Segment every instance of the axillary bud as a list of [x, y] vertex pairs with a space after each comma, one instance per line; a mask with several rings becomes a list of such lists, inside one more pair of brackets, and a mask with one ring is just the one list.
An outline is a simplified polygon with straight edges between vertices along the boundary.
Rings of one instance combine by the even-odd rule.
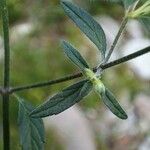
[[92, 70], [86, 68], [84, 71], [84, 73], [88, 80], [90, 80], [92, 83], [96, 92], [99, 94], [101, 94], [105, 92], [105, 87], [103, 83], [101, 81]]

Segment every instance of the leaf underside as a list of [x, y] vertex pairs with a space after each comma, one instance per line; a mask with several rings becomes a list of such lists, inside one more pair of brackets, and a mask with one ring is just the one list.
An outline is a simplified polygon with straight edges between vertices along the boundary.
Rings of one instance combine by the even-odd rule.
[[89, 68], [88, 64], [87, 63], [81, 55], [72, 45], [65, 41], [62, 42], [63, 48], [65, 53], [72, 62], [74, 62], [74, 64], [75, 64], [82, 70], [86, 69], [84, 68]]
[[128, 117], [124, 110], [123, 110], [118, 102], [112, 93], [106, 88], [105, 91], [106, 92], [101, 95], [102, 97], [102, 99], [105, 105], [109, 108], [111, 112], [121, 119], [127, 119]]
[[64, 10], [66, 13], [72, 20], [80, 29], [97, 47], [100, 51], [102, 55], [103, 59], [105, 57], [106, 47], [106, 39], [105, 34], [101, 26], [93, 19], [91, 15], [81, 8], [76, 5], [73, 4], [69, 2], [63, 1], [62, 0], [61, 4], [64, 9]]
[[143, 18], [139, 19], [142, 24], [143, 25], [146, 32], [149, 37], [150, 35], [150, 17], [146, 17], [148, 18]]
[[69, 108], [74, 105], [74, 104], [79, 102], [81, 100], [86, 96], [88, 95], [92, 88], [92, 82], [91, 84], [88, 80], [84, 80], [68, 87], [52, 97], [48, 98], [49, 99], [34, 110], [31, 112], [31, 116], [34, 117], [44, 117], [58, 114]]
[[43, 122], [41, 118], [33, 118], [29, 117], [29, 113], [34, 109], [30, 104], [21, 99], [19, 99], [19, 105], [18, 120], [20, 135], [21, 145], [23, 150], [43, 150], [44, 148], [44, 137], [45, 139], [44, 131], [44, 127]]

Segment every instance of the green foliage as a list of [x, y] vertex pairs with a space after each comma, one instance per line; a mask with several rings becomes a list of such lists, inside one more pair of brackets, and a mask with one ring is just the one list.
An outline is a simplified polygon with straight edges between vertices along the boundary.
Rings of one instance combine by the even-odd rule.
[[103, 30], [99, 24], [91, 17], [91, 15], [86, 12], [86, 11], [79, 7], [69, 2], [62, 1], [61, 3], [66, 13], [75, 23], [81, 30], [81, 31], [85, 33], [88, 38], [97, 46], [101, 53], [103, 58], [105, 57], [106, 47], [106, 39], [105, 34]]
[[20, 137], [21, 145], [23, 150], [40, 150], [44, 149], [44, 137], [45, 139], [44, 131], [44, 127], [42, 119], [38, 118], [38, 119], [31, 118], [29, 115], [29, 114], [34, 108], [34, 107], [22, 99], [17, 97], [19, 104], [18, 120], [20, 132]]
[[[90, 70], [88, 65], [84, 59], [79, 52], [68, 43], [64, 41], [63, 40], [63, 45], [64, 51], [70, 60], [74, 63], [81, 69], [82, 73], [86, 76], [86, 80], [84, 82], [84, 80], [73, 85], [65, 89], [52, 97], [51, 97], [45, 102], [36, 108], [31, 112], [31, 116], [36, 118], [49, 116], [60, 113], [72, 106], [76, 103], [80, 101], [82, 99], [91, 91], [92, 87], [94, 87], [95, 91], [98, 91], [107, 107], [117, 116], [122, 119], [127, 119], [127, 115], [126, 114], [114, 97], [111, 93], [103, 84], [100, 79], [100, 75], [96, 75], [92, 70]], [[62, 4], [67, 13], [71, 14], [72, 18], [72, 11], [74, 12], [73, 15], [73, 21], [74, 19], [82, 30], [85, 23], [82, 23], [82, 20], [88, 20], [88, 16], [87, 15], [83, 10], [72, 4], [67, 2], [61, 2], [64, 4]], [[94, 33], [98, 34], [97, 30], [98, 29], [93, 26], [94, 27], [92, 32], [88, 32], [88, 37], [92, 37], [93, 33]], [[90, 25], [93, 20], [91, 16], [90, 17], [90, 21], [89, 19]], [[70, 12], [71, 9], [71, 13]]]
[[65, 54], [69, 57], [71, 61], [75, 63], [81, 70], [84, 70], [85, 68], [89, 68], [89, 67], [87, 63], [83, 58], [79, 52], [72, 46], [67, 42], [64, 41], [62, 42]]
[[31, 116], [34, 117], [45, 117], [50, 115], [54, 115], [58, 114], [62, 112], [68, 108], [72, 106], [76, 103], [83, 99], [86, 95], [88, 95], [92, 88], [92, 84], [88, 81], [86, 79], [68, 87], [52, 97], [48, 98], [48, 100], [38, 107], [36, 108], [31, 112]]
[[23, 0], [8, 0], [9, 15], [9, 19], [10, 17], [9, 21], [11, 24], [18, 20], [20, 20], [23, 16], [26, 17], [26, 13], [22, 10], [24, 10], [24, 6], [22, 5], [26, 2]]
[[146, 18], [150, 17], [150, 0], [147, 1], [141, 5], [141, 6], [134, 10], [128, 13], [128, 17], [131, 18]]
[[[101, 98], [104, 103], [110, 110], [114, 114], [121, 119], [127, 119], [127, 115], [118, 102], [112, 93], [105, 87], [100, 79], [101, 75], [90, 70], [88, 64], [77, 50], [69, 43], [64, 41], [63, 44], [64, 51], [71, 61], [77, 65], [81, 70], [85, 76], [86, 79], [72, 85], [59, 92], [53, 96], [48, 98], [49, 99], [36, 108], [32, 106], [24, 100], [17, 97], [18, 98], [19, 106], [18, 118], [20, 134], [21, 145], [23, 150], [40, 150], [44, 149], [44, 130], [43, 121], [39, 118], [58, 114], [69, 108], [80, 101], [92, 91], [96, 87], [98, 87]], [[47, 54], [38, 52], [39, 46], [42, 42], [35, 47], [29, 48], [29, 44], [34, 45], [33, 42], [37, 40], [37, 34], [36, 38], [32, 41], [27, 41], [23, 47], [30, 50], [28, 54], [24, 53], [21, 51], [23, 48], [19, 46], [19, 52], [14, 56], [18, 55], [17, 63], [13, 66], [18, 66], [19, 70], [21, 65], [24, 71], [20, 71], [20, 79], [18, 79], [18, 71], [16, 76], [12, 74], [11, 79], [14, 83], [14, 79], [20, 82], [25, 82], [30, 80], [35, 81], [40, 80], [38, 79], [49, 77], [47, 78], [55, 77], [50, 74], [45, 74], [50, 67], [42, 64], [48, 64], [44, 59]], [[62, 1], [61, 4], [64, 9], [66, 13], [72, 20], [80, 29], [97, 47], [101, 53], [103, 59], [105, 59], [106, 51], [107, 47], [105, 34], [100, 24], [97, 23], [92, 17], [92, 16], [83, 9], [69, 2]], [[64, 15], [62, 14], [62, 10], [59, 6], [55, 8], [53, 6], [58, 4], [59, 1], [53, 0], [50, 7], [47, 2], [38, 1], [39, 6], [47, 5], [46, 9], [41, 13], [37, 7], [31, 13], [34, 17], [33, 12], [34, 12], [38, 19], [45, 23], [50, 23], [52, 19], [59, 22], [64, 19]], [[20, 5], [20, 1], [14, 0], [10, 0], [8, 4], [10, 8], [10, 17], [15, 20], [10, 20], [13, 24], [22, 15], [22, 6]], [[124, 5], [126, 9], [133, 4], [137, 0], [107, 0], [113, 2], [117, 2]], [[137, 18], [142, 21], [148, 31], [150, 31], [149, 27], [149, 17]], [[22, 54], [25, 59], [25, 64], [22, 65], [18, 64], [18, 60]], [[34, 93], [32, 90], [31, 94], [36, 96], [37, 100], [42, 94], [38, 92], [40, 91]], [[29, 65], [30, 63], [34, 64], [35, 68], [31, 70], [25, 70], [30, 68], [28, 68], [27, 61]], [[55, 54], [53, 50], [50, 55], [55, 56], [55, 57], [51, 58], [51, 62], [56, 61], [56, 52]], [[61, 70], [57, 70], [57, 75], [65, 72], [67, 67]], [[88, 68], [92, 74], [87, 75], [84, 71]], [[55, 40], [52, 46], [57, 45]], [[15, 4], [19, 2], [19, 8]], [[40, 68], [40, 72], [36, 72], [37, 69]], [[49, 11], [53, 12], [49, 16]], [[28, 77], [23, 75], [28, 73]], [[62, 26], [61, 31], [65, 30]], [[35, 56], [40, 55], [40, 58]], [[59, 62], [64, 61], [59, 59]], [[38, 60], [42, 57], [41, 61]], [[39, 12], [40, 15], [36, 15]], [[116, 91], [116, 85], [114, 89]], [[23, 43], [25, 42], [23, 38]], [[49, 49], [49, 46], [46, 48]], [[45, 20], [41, 20], [43, 18]], [[49, 57], [47, 60], [49, 61]]]
[[148, 36], [150, 36], [150, 17], [146, 17], [148, 18], [141, 18], [139, 19], [143, 25], [145, 29]]
[[127, 119], [128, 117], [126, 113], [125, 112], [121, 107], [112, 93], [106, 88], [105, 89], [105, 93], [102, 93], [101, 96], [104, 103], [111, 111], [111, 112], [117, 116], [122, 119]]

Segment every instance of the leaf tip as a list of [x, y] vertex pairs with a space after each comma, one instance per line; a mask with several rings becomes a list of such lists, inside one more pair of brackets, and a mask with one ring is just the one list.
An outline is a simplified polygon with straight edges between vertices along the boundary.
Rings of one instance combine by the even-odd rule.
[[62, 39], [61, 42], [62, 47], [63, 46], [67, 44], [67, 42], [66, 41]]
[[125, 112], [124, 115], [123, 114], [120, 118], [124, 120], [128, 119], [128, 116]]
[[63, 40], [61, 40], [61, 45], [63, 49], [64, 52], [67, 53], [66, 50], [67, 50], [69, 45], [70, 45], [67, 41]]
[[65, 6], [66, 0], [61, 0], [60, 3], [62, 6]]

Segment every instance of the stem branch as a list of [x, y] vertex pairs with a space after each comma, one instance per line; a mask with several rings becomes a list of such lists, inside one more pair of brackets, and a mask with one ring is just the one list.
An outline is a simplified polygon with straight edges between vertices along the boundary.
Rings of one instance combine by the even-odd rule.
[[[39, 83], [32, 84], [30, 85], [20, 86], [12, 88], [11, 88], [9, 92], [12, 93], [25, 90], [29, 90], [30, 89], [44, 87], [49, 86], [51, 85], [60, 83], [75, 79], [76, 78], [82, 77], [83, 76], [81, 72], [74, 74], [66, 76], [66, 77], [59, 78], [55, 80], [52, 80]], [[141, 50], [126, 56], [119, 59], [113, 61], [109, 63], [103, 64], [99, 67], [102, 68], [104, 70], [111, 67], [121, 64], [137, 57], [147, 53], [150, 52], [150, 46], [148, 47], [147, 47]], [[96, 72], [97, 71], [96, 67], [92, 69], [94, 70], [92, 71]]]
[[[116, 46], [119, 40], [119, 38], [120, 38], [122, 33], [125, 28], [126, 25], [128, 21], [128, 18], [125, 16], [122, 22], [118, 32], [116, 36], [112, 45], [111, 46], [110, 50], [109, 50], [107, 55], [106, 56], [105, 60], [104, 60], [103, 64], [107, 63], [110, 58], [112, 53]], [[100, 64], [98, 67], [99, 70], [100, 66]]]

